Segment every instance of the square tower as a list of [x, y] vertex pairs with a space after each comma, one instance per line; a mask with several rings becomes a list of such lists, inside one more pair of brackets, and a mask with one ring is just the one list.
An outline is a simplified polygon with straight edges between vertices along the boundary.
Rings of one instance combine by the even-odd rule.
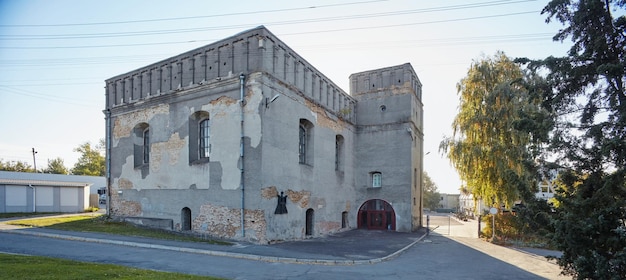
[[[357, 200], [365, 201], [359, 211], [358, 221], [360, 226], [375, 227], [381, 223], [379, 219], [383, 219], [382, 224], [400, 231], [415, 230], [421, 226], [422, 193], [423, 115], [423, 106], [421, 98], [421, 84], [411, 65], [407, 63], [401, 65], [352, 74], [350, 78], [350, 93], [357, 101], [356, 110], [355, 181], [360, 196]], [[388, 211], [395, 211], [394, 215], [387, 214]], [[387, 217], [395, 217], [392, 222]], [[379, 211], [384, 211], [381, 218]]]

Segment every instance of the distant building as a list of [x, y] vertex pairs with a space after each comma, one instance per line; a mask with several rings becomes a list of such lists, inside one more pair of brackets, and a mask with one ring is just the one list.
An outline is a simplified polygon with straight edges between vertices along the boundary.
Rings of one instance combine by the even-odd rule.
[[[101, 188], [106, 185], [104, 177], [51, 174], [0, 171], [0, 213], [29, 212], [82, 212], [91, 206], [98, 206], [96, 191]], [[95, 202], [90, 204], [90, 197], [92, 193], [96, 198]]]
[[422, 86], [412, 66], [405, 64], [352, 74], [349, 95], [264, 27], [258, 27], [208, 45], [106, 80], [107, 157], [110, 173], [110, 215], [130, 220], [153, 219], [170, 220], [174, 230], [198, 232], [215, 236], [263, 243], [275, 240], [298, 239], [326, 234], [349, 228], [384, 229], [407, 232], [422, 226], [422, 177], [423, 131]]
[[440, 209], [449, 209], [452, 211], [457, 211], [459, 208], [459, 199], [460, 195], [458, 194], [452, 194], [440, 193], [440, 200], [438, 205]]
[[539, 199], [549, 200], [554, 197], [556, 186], [556, 180], [558, 175], [558, 171], [553, 169], [548, 171], [546, 175], [542, 176], [542, 180], [539, 182], [538, 187], [535, 193], [535, 197]]
[[[556, 186], [556, 181], [558, 174], [558, 170], [550, 170], [546, 175], [542, 176], [542, 180], [539, 182], [535, 191], [535, 197], [539, 199], [548, 200], [554, 197]], [[490, 209], [486, 206], [485, 206], [483, 201], [481, 200], [475, 202], [472, 194], [467, 194], [461, 193], [459, 198], [460, 210], [461, 211], [468, 215], [477, 214], [482, 214]], [[517, 205], [523, 202], [519, 200], [514, 203]]]
[[473, 196], [472, 194], [466, 193], [461, 192], [459, 196], [459, 212], [461, 212], [467, 215], [472, 216], [477, 210], [476, 204], [474, 201]]
[[469, 216], [469, 217], [473, 217], [476, 215], [482, 215], [484, 212], [490, 210], [485, 205], [483, 201], [479, 199], [475, 201], [474, 196], [470, 193], [465, 193], [461, 192], [459, 196], [459, 211]]

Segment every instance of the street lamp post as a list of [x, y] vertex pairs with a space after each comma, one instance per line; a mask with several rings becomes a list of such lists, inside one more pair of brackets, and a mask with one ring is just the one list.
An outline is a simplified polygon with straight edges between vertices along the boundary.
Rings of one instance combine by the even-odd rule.
[[36, 152], [34, 146], [32, 149], [33, 159], [33, 161], [35, 173], [37, 173], [36, 162], [35, 153], [36, 155], [37, 151]]

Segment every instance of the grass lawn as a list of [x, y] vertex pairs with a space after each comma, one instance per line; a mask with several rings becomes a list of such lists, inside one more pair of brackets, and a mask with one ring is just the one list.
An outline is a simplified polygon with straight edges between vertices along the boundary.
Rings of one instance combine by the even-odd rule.
[[182, 279], [222, 279], [219, 278], [172, 273], [138, 269], [123, 266], [108, 264], [100, 264], [59, 259], [45, 257], [3, 254], [0, 253], [0, 271], [2, 271], [0, 278], [7, 279], [90, 279], [94, 280], [101, 279]]
[[107, 233], [130, 236], [137, 236], [161, 239], [183, 241], [201, 242], [220, 245], [231, 245], [230, 243], [216, 240], [204, 239], [198, 237], [179, 235], [165, 231], [139, 227], [123, 222], [115, 222], [108, 219], [103, 215], [86, 214], [84, 215], [62, 216], [41, 217], [7, 221], [3, 223], [14, 225], [33, 227], [44, 227], [48, 228], [72, 231], [93, 232]]

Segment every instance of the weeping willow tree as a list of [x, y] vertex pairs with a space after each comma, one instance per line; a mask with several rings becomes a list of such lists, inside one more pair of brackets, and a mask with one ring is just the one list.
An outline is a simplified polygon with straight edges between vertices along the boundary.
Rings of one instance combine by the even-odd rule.
[[[453, 122], [453, 136], [442, 139], [439, 150], [446, 154], [464, 182], [464, 188], [476, 198], [482, 198], [487, 205], [504, 205], [509, 208], [514, 201], [526, 197], [534, 192], [534, 164], [533, 143], [542, 142], [535, 132], [542, 124], [536, 120], [543, 118], [539, 100], [528, 88], [538, 88], [536, 78], [526, 74], [521, 67], [501, 52], [497, 52], [493, 57], [487, 57], [473, 62], [466, 76], [456, 85], [460, 99], [459, 111]], [[536, 85], [529, 86], [530, 82]]]

